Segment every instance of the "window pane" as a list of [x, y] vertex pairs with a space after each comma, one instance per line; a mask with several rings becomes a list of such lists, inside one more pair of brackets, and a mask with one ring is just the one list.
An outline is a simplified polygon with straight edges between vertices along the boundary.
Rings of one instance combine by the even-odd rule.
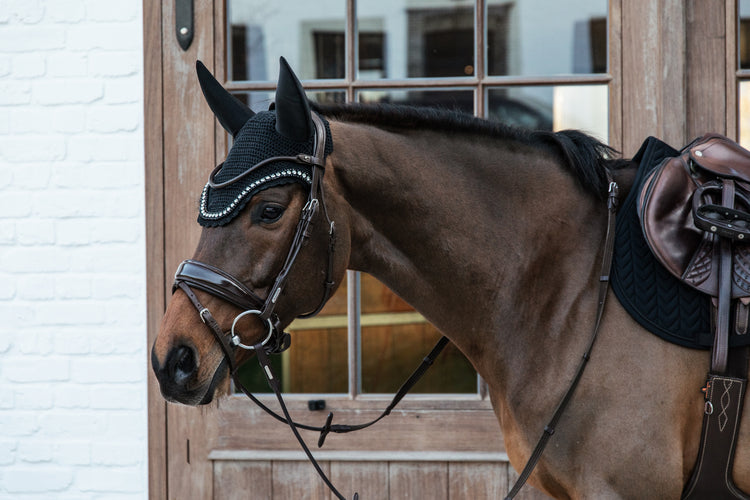
[[[413, 372], [433, 347], [441, 335], [434, 327], [426, 322], [416, 324], [362, 327], [362, 389], [364, 393], [394, 393]], [[410, 392], [414, 394], [419, 393], [477, 393], [477, 376], [471, 364], [453, 344], [449, 344], [419, 382]]]
[[738, 60], [739, 58], [738, 65], [740, 69], [750, 69], [750, 0], [740, 0], [738, 8], [739, 12], [738, 35]]
[[487, 116], [492, 120], [533, 129], [548, 130], [579, 129], [591, 134], [605, 142], [608, 138], [608, 85], [581, 85], [579, 86], [542, 86], [495, 88], [488, 90], [487, 107]]
[[473, 90], [432, 90], [428, 89], [422, 90], [399, 90], [387, 89], [379, 90], [364, 90], [357, 93], [358, 101], [366, 103], [381, 103], [404, 104], [423, 106], [432, 106], [473, 114], [474, 104]]
[[[233, 92], [234, 96], [247, 105], [256, 113], [262, 111], [268, 110], [269, 106], [275, 101], [275, 92], [257, 91], [252, 92]], [[344, 102], [346, 96], [344, 91], [339, 91], [335, 90], [327, 91], [323, 90], [319, 91], [313, 91], [307, 90], [306, 94], [309, 100], [322, 104], [327, 103]]]
[[515, 75], [520, 76], [562, 74], [607, 73], [607, 0], [526, 0], [511, 3], [489, 0], [486, 10], [487, 75]]
[[300, 79], [344, 78], [345, 49], [344, 36], [345, 29], [346, 2], [341, 0], [291, 1], [245, 0], [227, 0], [228, 74], [232, 80], [275, 81], [278, 75], [279, 56], [284, 56], [293, 68]]
[[421, 77], [457, 77], [474, 75], [475, 54], [474, 45], [475, 36], [473, 3], [462, 1], [460, 5], [451, 5], [447, 2], [432, 0], [416, 2], [408, 0], [394, 0], [389, 2], [359, 1], [357, 5], [358, 42], [360, 46], [358, 75], [360, 79]]

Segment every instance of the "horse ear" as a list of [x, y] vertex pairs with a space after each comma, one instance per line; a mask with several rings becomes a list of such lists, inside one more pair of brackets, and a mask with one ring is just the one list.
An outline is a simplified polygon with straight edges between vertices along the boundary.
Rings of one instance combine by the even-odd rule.
[[309, 103], [304, 90], [301, 84], [285, 59], [280, 57], [280, 71], [275, 100], [276, 108], [276, 131], [284, 137], [301, 142], [308, 140], [314, 131]]
[[196, 61], [196, 69], [200, 85], [206, 100], [210, 108], [224, 129], [235, 137], [242, 127], [255, 113], [227, 91], [220, 84], [203, 64], [201, 61]]

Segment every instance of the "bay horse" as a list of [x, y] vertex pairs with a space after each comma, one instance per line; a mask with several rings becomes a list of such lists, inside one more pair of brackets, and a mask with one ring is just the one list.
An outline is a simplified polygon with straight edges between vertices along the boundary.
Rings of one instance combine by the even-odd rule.
[[[199, 315], [184, 289], [174, 292], [152, 350], [152, 365], [165, 399], [190, 405], [207, 404], [230, 370], [225, 349], [232, 349], [236, 365], [248, 361], [253, 352], [218, 343], [205, 324], [205, 311], [222, 331], [232, 331], [243, 346], [258, 344], [299, 316], [319, 309], [349, 269], [370, 273], [411, 304], [456, 345], [486, 382], [511, 464], [519, 470], [529, 457], [542, 429], [572, 379], [596, 318], [600, 268], [608, 216], [605, 202], [609, 173], [620, 186], [620, 199], [626, 196], [636, 172], [633, 163], [615, 158], [611, 149], [581, 132], [529, 132], [454, 113], [405, 107], [319, 106], [312, 111], [299, 82], [283, 59], [274, 110], [256, 114], [229, 95], [215, 80], [204, 85], [204, 94], [220, 122], [236, 139], [226, 163], [250, 153], [256, 155], [246, 167], [271, 159], [264, 168], [279, 162], [297, 165], [303, 174], [256, 185], [253, 192], [247, 179], [222, 177], [222, 165], [211, 176], [201, 202], [202, 234], [192, 260], [210, 265], [192, 271], [233, 277], [264, 305], [273, 302], [273, 315], [255, 311], [238, 328], [235, 321], [245, 308], [201, 289], [193, 292], [204, 308]], [[651, 335], [629, 316], [610, 291], [590, 362], [556, 431], [529, 482], [554, 498], [679, 498], [697, 458], [704, 400], [700, 390], [709, 367], [709, 353], [676, 346]], [[750, 492], [750, 413], [743, 414], [733, 473], [737, 487]], [[326, 193], [291, 267], [286, 265], [311, 188]], [[212, 212], [206, 197], [217, 203], [230, 180], [246, 187]], [[300, 151], [323, 134], [325, 151]], [[325, 174], [309, 180], [308, 167]], [[275, 147], [292, 148], [280, 159]], [[278, 274], [284, 274], [283, 287], [276, 287]]]

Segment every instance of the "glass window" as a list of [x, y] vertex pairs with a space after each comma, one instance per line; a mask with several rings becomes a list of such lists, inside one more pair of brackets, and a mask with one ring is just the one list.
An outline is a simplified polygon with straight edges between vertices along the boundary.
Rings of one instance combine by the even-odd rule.
[[604, 85], [575, 85], [561, 86], [531, 86], [492, 88], [488, 90], [487, 107], [487, 117], [493, 120], [528, 128], [546, 130], [580, 129], [595, 136], [606, 143], [608, 136], [608, 87]]
[[607, 0], [526, 0], [518, 2], [489, 1], [486, 8], [486, 34], [488, 75], [505, 76], [602, 73], [607, 72]]
[[738, 23], [738, 69], [750, 69], [750, 0], [740, 0], [738, 7], [739, 18]]

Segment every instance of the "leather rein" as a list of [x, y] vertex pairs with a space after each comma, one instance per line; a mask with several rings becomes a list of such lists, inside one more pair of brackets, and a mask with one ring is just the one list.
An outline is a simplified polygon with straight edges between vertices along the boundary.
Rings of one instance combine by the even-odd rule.
[[[316, 113], [311, 114], [316, 129], [313, 155], [303, 153], [293, 156], [278, 156], [264, 160], [230, 180], [215, 184], [214, 179], [221, 165], [210, 174], [208, 184], [212, 187], [223, 187], [239, 180], [260, 167], [276, 161], [288, 161], [310, 165], [312, 169], [311, 184], [307, 202], [303, 208], [289, 252], [285, 261], [265, 299], [262, 299], [238, 279], [218, 268], [195, 260], [185, 260], [179, 266], [175, 274], [172, 292], [181, 289], [192, 303], [204, 324], [208, 327], [222, 349], [235, 385], [259, 407], [277, 420], [288, 425], [305, 453], [324, 482], [337, 498], [345, 500], [344, 496], [336, 489], [319, 465], [297, 429], [319, 432], [318, 447], [322, 446], [329, 433], [347, 433], [369, 427], [387, 416], [422, 376], [449, 342], [448, 338], [443, 336], [418, 367], [400, 388], [384, 411], [376, 418], [368, 423], [351, 425], [341, 424], [332, 424], [333, 413], [329, 413], [324, 426], [313, 426], [297, 423], [291, 417], [282, 396], [279, 383], [271, 368], [268, 354], [278, 354], [289, 348], [292, 338], [280, 328], [280, 321], [274, 310], [277, 301], [288, 280], [288, 276], [301, 250], [311, 234], [312, 223], [321, 207], [330, 228], [327, 269], [322, 298], [316, 309], [299, 317], [304, 318], [316, 315], [330, 298], [334, 285], [332, 277], [335, 245], [335, 225], [328, 215], [323, 194], [324, 161], [321, 156], [325, 150], [326, 134], [324, 125]], [[255, 351], [260, 366], [281, 407], [283, 416], [270, 409], [254, 396], [244, 385], [238, 376], [235, 352], [237, 348]], [[197, 288], [236, 306], [245, 311], [236, 316], [229, 332], [224, 332], [209, 310], [202, 304], [191, 288]], [[242, 317], [256, 315], [269, 328], [266, 336], [253, 345], [243, 344], [235, 329], [237, 323]], [[353, 500], [360, 498], [356, 492]]]

